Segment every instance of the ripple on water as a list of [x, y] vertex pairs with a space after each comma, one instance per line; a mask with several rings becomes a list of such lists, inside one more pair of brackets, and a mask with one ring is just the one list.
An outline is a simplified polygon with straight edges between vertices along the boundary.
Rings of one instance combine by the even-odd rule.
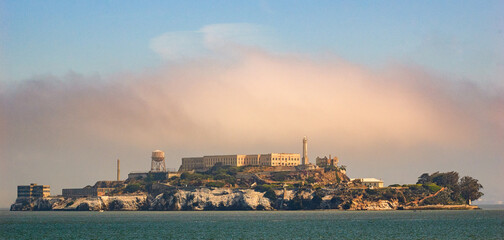
[[37, 238], [60, 239], [134, 238], [163, 239], [307, 239], [472, 239], [504, 239], [504, 210], [483, 210], [481, 211], [394, 211], [378, 212], [364, 211], [359, 212], [343, 211], [236, 211], [172, 212], [18, 212], [0, 211], [0, 239], [33, 239]]

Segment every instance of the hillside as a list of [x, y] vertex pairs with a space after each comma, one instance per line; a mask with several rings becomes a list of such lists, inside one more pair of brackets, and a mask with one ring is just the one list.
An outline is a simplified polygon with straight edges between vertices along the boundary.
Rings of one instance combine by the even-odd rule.
[[53, 197], [38, 199], [34, 201], [18, 201], [11, 206], [11, 210], [293, 210], [330, 209], [353, 210], [390, 210], [413, 209], [474, 209], [478, 207], [466, 205], [462, 197], [463, 187], [450, 181], [451, 185], [439, 186], [433, 182], [444, 183], [435, 179], [445, 179], [451, 173], [434, 173], [433, 181], [425, 181], [421, 184], [398, 185], [382, 188], [368, 188], [358, 183], [350, 182], [343, 170], [336, 168], [321, 168], [307, 171], [297, 170], [293, 167], [242, 167], [216, 166], [203, 173], [186, 172], [176, 177], [165, 179], [163, 175], [149, 174], [146, 178], [128, 179], [125, 186], [117, 187], [110, 196], [104, 196], [74, 199], [58, 197]]

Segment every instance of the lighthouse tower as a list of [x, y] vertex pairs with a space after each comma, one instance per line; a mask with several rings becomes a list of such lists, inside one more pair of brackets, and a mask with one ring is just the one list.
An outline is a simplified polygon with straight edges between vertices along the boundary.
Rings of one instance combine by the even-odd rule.
[[300, 164], [304, 165], [308, 165], [309, 163], [309, 161], [307, 153], [307, 138], [308, 137], [304, 136], [303, 141], [303, 152], [302, 163]]

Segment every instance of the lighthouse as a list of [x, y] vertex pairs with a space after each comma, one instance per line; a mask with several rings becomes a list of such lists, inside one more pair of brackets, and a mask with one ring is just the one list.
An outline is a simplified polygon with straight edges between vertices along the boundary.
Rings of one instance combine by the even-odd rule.
[[307, 153], [307, 138], [308, 137], [304, 136], [303, 141], [303, 150], [302, 165], [308, 165], [309, 163], [309, 161]]

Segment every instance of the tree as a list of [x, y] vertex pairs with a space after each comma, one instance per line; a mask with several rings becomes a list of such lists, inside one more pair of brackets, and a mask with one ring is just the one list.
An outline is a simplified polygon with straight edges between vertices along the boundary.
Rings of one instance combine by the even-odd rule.
[[483, 196], [483, 193], [478, 190], [483, 189], [483, 187], [478, 181], [478, 180], [468, 176], [464, 176], [460, 181], [460, 184], [459, 184], [462, 197], [466, 200], [469, 205], [471, 200], [472, 201], [478, 199], [482, 196]]
[[439, 186], [442, 186], [447, 187], [451, 189], [455, 189], [457, 187], [459, 179], [459, 175], [458, 172], [452, 171], [451, 172], [441, 173], [437, 172], [433, 173], [430, 177], [433, 183], [435, 183]]
[[429, 174], [428, 173], [424, 173], [419, 177], [418, 178], [417, 184], [424, 184], [431, 183], [432, 181], [432, 180]]

